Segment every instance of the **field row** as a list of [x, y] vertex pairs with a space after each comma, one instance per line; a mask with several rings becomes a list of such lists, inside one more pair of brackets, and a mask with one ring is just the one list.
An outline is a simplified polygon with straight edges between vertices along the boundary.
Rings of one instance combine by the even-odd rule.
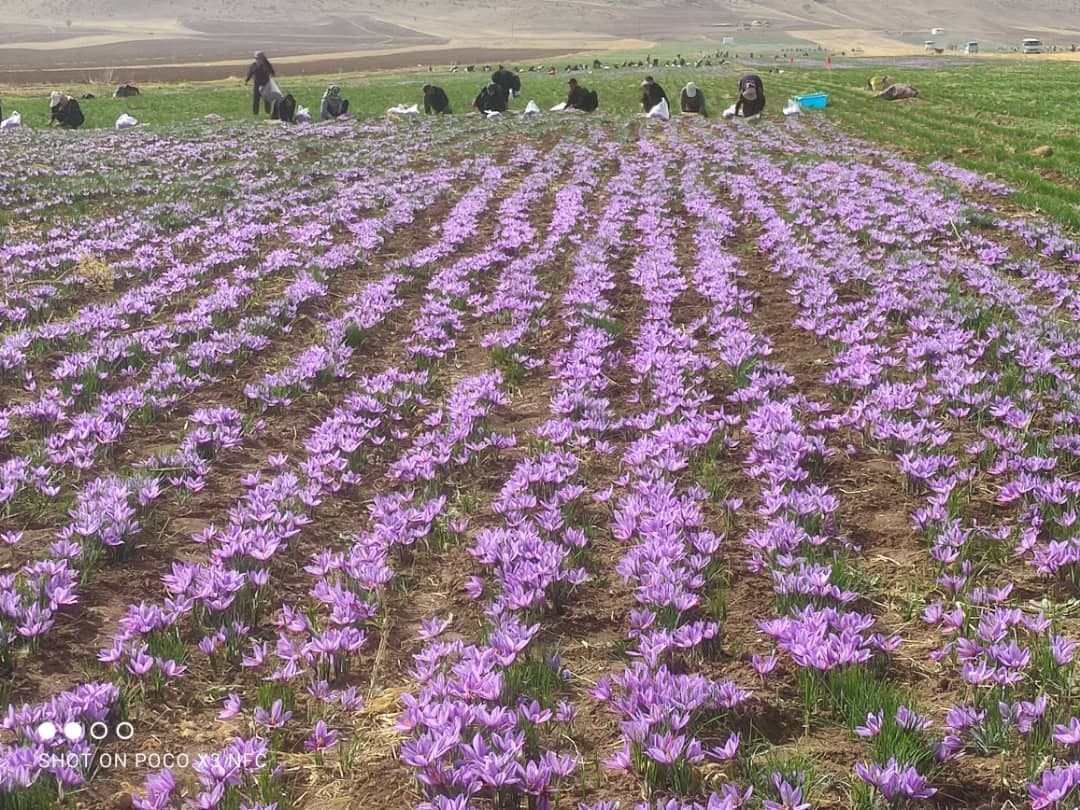
[[1004, 190], [948, 163], [923, 169], [813, 120], [659, 126], [551, 119], [518, 122], [492, 147], [483, 121], [448, 137], [444, 127], [339, 124], [285, 135], [242, 128], [204, 135], [135, 133], [147, 149], [117, 153], [103, 134], [52, 181], [36, 175], [33, 143], [17, 146], [21, 220], [0, 245], [5, 287], [0, 296], [0, 666], [8, 711], [0, 726], [0, 808], [100, 807], [133, 790], [135, 808], [368, 806], [657, 808], [983, 806], [1072, 807], [1080, 774], [1075, 683], [1078, 465], [1076, 246], [1052, 226], [1010, 218], [994, 207]]

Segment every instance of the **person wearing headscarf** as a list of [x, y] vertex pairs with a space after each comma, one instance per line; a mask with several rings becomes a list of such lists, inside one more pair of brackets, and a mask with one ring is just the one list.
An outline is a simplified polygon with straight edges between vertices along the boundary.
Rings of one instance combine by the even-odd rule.
[[425, 114], [449, 114], [452, 112], [448, 98], [444, 90], [440, 87], [432, 85], [424, 85], [423, 89]]
[[765, 107], [765, 97], [762, 79], [757, 74], [747, 74], [741, 77], [739, 84], [738, 97], [735, 107], [735, 116], [753, 117], [760, 114]]
[[508, 99], [520, 93], [521, 85], [521, 80], [519, 75], [511, 71], [506, 69], [503, 65], [499, 65], [497, 70], [491, 75], [491, 81], [501, 87]]
[[273, 102], [271, 112], [271, 120], [277, 120], [288, 123], [295, 123], [295, 116], [297, 108], [297, 103], [295, 97], [291, 94], [287, 94]]
[[891, 101], [916, 98], [920, 95], [918, 89], [910, 85], [894, 83], [875, 95], [876, 97]]
[[253, 91], [253, 114], [258, 115], [261, 100], [264, 104], [266, 112], [271, 113], [271, 104], [269, 100], [262, 99], [262, 89], [275, 75], [275, 71], [272, 65], [262, 51], [255, 51], [254, 60], [250, 66], [245, 80], [245, 84], [254, 80]]
[[57, 124], [66, 129], [77, 129], [83, 124], [85, 119], [77, 100], [66, 94], [54, 90], [50, 95], [50, 125]]
[[498, 84], [492, 82], [482, 89], [476, 98], [473, 106], [482, 113], [488, 113], [492, 112], [505, 113], [508, 105], [508, 96], [506, 91]]
[[886, 73], [882, 75], [875, 75], [868, 79], [867, 85], [867, 89], [875, 93], [881, 92], [894, 83]]
[[645, 78], [641, 85], [642, 90], [641, 101], [643, 111], [647, 113], [662, 101], [667, 101], [666, 93], [660, 85], [654, 81], [651, 75]]
[[704, 93], [696, 87], [695, 83], [691, 81], [686, 84], [681, 93], [681, 111], [685, 114], [697, 114], [707, 118], [706, 103]]
[[587, 112], [595, 111], [598, 107], [598, 97], [596, 91], [591, 91], [579, 84], [575, 78], [568, 79], [569, 90], [567, 100], [565, 105], [565, 109], [575, 109]]
[[348, 112], [349, 104], [348, 99], [342, 99], [340, 94], [341, 86], [334, 84], [330, 84], [322, 96], [320, 114], [322, 120], [329, 120], [334, 119]]

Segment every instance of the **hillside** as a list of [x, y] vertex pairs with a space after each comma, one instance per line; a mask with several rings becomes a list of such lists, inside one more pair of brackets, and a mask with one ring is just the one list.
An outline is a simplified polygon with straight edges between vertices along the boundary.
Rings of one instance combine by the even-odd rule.
[[243, 59], [256, 46], [280, 56], [320, 54], [353, 55], [427, 49], [433, 63], [448, 61], [440, 49], [461, 54], [477, 48], [556, 53], [593, 47], [639, 47], [655, 41], [714, 41], [735, 28], [758, 21], [757, 31], [776, 32], [780, 41], [809, 40], [839, 51], [857, 48], [866, 53], [893, 54], [918, 48], [934, 26], [946, 29], [942, 45], [977, 38], [988, 47], [1014, 47], [1022, 36], [1037, 35], [1065, 50], [1080, 40], [1080, 0], [980, 1], [978, 13], [967, 0], [916, 0], [903, 4], [881, 4], [867, 0], [517, 0], [401, 0], [269, 0], [234, 0], [226, 5], [204, 0], [0, 0], [0, 69], [84, 68], [111, 65], [170, 65]]

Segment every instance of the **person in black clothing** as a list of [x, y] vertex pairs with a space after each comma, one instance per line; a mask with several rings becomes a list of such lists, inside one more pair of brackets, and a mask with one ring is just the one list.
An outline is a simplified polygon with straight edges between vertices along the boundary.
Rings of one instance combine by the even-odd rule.
[[271, 119], [289, 123], [295, 123], [295, 115], [297, 107], [297, 102], [292, 94], [287, 94], [282, 98], [272, 104]]
[[740, 80], [738, 97], [735, 107], [735, 116], [752, 117], [761, 113], [765, 105], [765, 95], [762, 80], [755, 74], [746, 74]]
[[506, 69], [500, 64], [498, 68], [492, 75], [491, 81], [501, 87], [508, 98], [520, 93], [521, 85], [520, 76]]
[[474, 102], [474, 107], [479, 111], [483, 113], [495, 112], [504, 113], [507, 109], [508, 99], [507, 92], [498, 84], [491, 82], [479, 93]]
[[666, 93], [660, 85], [654, 81], [653, 76], [647, 76], [641, 85], [642, 89], [641, 103], [644, 112], [649, 112], [658, 104], [662, 101], [667, 99]]
[[50, 125], [57, 124], [66, 129], [77, 129], [83, 124], [85, 119], [77, 100], [66, 94], [54, 91], [50, 95]]
[[704, 117], [708, 117], [705, 99], [703, 92], [697, 88], [694, 82], [688, 82], [681, 92], [681, 111], [685, 114], [698, 114]]
[[451, 114], [451, 109], [447, 95], [441, 87], [430, 85], [423, 86], [424, 102], [424, 109], [426, 114]]
[[275, 69], [261, 50], [254, 53], [254, 60], [250, 66], [245, 81], [245, 85], [254, 79], [253, 94], [253, 114], [258, 115], [261, 100], [267, 113], [271, 112], [271, 104], [269, 100], [263, 100], [261, 94], [263, 88], [275, 74]]
[[574, 77], [568, 80], [569, 91], [566, 103], [566, 109], [575, 109], [587, 112], [595, 111], [598, 107], [598, 97], [595, 91], [591, 91], [580, 85]]

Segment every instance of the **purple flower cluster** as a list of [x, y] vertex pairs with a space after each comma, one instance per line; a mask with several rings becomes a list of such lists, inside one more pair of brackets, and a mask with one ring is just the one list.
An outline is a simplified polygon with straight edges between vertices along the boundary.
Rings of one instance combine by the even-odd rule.
[[[92, 723], [103, 722], [112, 718], [119, 696], [117, 687], [109, 683], [88, 683], [74, 690], [58, 694], [45, 703], [37, 705], [9, 705], [0, 726], [0, 730], [13, 736], [14, 743], [0, 742], [0, 796], [33, 786], [39, 782], [49, 782], [65, 787], [76, 787], [84, 784], [96, 747], [86, 731]], [[82, 735], [73, 740], [63, 731], [66, 724], [76, 724]], [[52, 733], [42, 737], [45, 728], [50, 728]]]

